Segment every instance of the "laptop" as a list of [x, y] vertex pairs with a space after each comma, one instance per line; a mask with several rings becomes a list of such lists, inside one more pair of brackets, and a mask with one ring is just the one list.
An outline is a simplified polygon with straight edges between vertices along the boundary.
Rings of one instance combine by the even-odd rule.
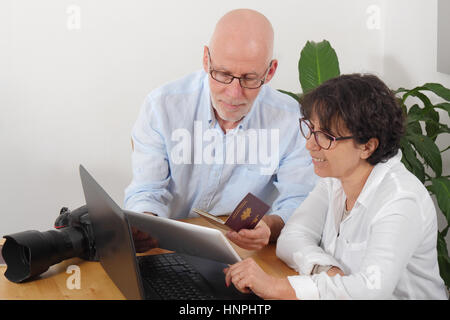
[[216, 229], [192, 224], [172, 219], [161, 218], [146, 214], [123, 210], [130, 225], [136, 227], [140, 230], [149, 234], [158, 241], [159, 247], [180, 253], [183, 253], [198, 257], [201, 257], [222, 262], [228, 264], [233, 264], [242, 260], [240, 257], [223, 234], [223, 233]]
[[[127, 299], [161, 299], [178, 300], [231, 299], [238, 300], [259, 299], [255, 294], [242, 294], [232, 285], [226, 287], [224, 274], [222, 270], [229, 265], [223, 262], [179, 252], [163, 254], [142, 256], [136, 256], [130, 226], [126, 214], [112, 199], [95, 180], [81, 164], [80, 166], [80, 175], [86, 202], [94, 234], [96, 248], [101, 265], [111, 279]], [[216, 238], [214, 246], [223, 252], [215, 257], [227, 257], [228, 261], [241, 258], [234, 256], [232, 247], [221, 246]], [[196, 226], [195, 233], [204, 228], [204, 232], [220, 231], [204, 227]], [[189, 247], [189, 238], [184, 237], [184, 243]], [[171, 220], [163, 218], [155, 218], [162, 220]], [[187, 225], [187, 223], [177, 222]], [[189, 235], [188, 231], [185, 235]], [[178, 247], [182, 246], [178, 243]]]

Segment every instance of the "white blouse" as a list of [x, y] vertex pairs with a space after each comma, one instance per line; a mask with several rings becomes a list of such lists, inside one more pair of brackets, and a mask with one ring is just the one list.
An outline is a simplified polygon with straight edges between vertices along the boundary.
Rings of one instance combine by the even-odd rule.
[[[401, 161], [401, 152], [384, 163], [379, 163], [374, 167], [349, 215], [341, 222], [341, 218], [346, 198], [340, 180], [333, 178], [323, 178], [293, 214], [283, 229], [277, 243], [277, 256], [301, 274], [287, 278], [300, 299], [447, 299], [447, 292], [444, 283], [439, 274], [436, 245], [437, 239], [437, 219], [434, 205], [428, 192], [421, 182], [405, 168]], [[346, 275], [330, 277], [324, 272], [310, 275], [315, 265], [333, 265], [339, 267]]]

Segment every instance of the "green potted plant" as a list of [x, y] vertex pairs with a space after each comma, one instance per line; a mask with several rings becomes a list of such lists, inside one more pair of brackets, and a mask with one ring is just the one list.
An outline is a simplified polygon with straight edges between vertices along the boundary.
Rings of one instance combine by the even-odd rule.
[[[430, 193], [435, 196], [440, 210], [446, 219], [447, 225], [442, 231], [438, 232], [438, 242], [437, 244], [440, 273], [447, 286], [450, 287], [450, 261], [445, 238], [449, 229], [450, 211], [450, 183], [449, 176], [442, 176], [442, 153], [446, 152], [450, 148], [449, 144], [440, 151], [435, 142], [438, 136], [442, 134], [449, 134], [450, 130], [448, 126], [440, 122], [440, 116], [437, 109], [444, 109], [450, 116], [450, 90], [437, 83], [427, 83], [422, 86], [411, 89], [399, 88], [396, 92], [396, 96], [399, 97], [399, 102], [407, 116], [406, 134], [401, 141], [401, 149], [403, 154], [402, 161], [406, 168], [416, 175], [426, 187]], [[425, 92], [432, 92], [441, 98], [443, 101], [433, 104]], [[418, 98], [420, 102], [414, 104], [408, 108], [406, 101], [410, 97], [414, 97]]]
[[[406, 116], [406, 132], [401, 141], [402, 161], [406, 168], [414, 174], [425, 186], [432, 196], [435, 196], [439, 208], [446, 220], [447, 224], [443, 230], [438, 232], [437, 248], [440, 273], [448, 289], [450, 286], [450, 260], [445, 239], [449, 228], [450, 212], [450, 176], [442, 176], [442, 154], [450, 149], [450, 144], [440, 150], [436, 144], [437, 138], [441, 135], [445, 135], [450, 133], [449, 127], [441, 122], [438, 109], [442, 109], [450, 115], [450, 90], [437, 83], [428, 83], [412, 89], [399, 88], [394, 92]], [[294, 93], [284, 90], [280, 91], [293, 97], [301, 103], [302, 95], [310, 91], [329, 79], [340, 75], [339, 62], [335, 51], [327, 40], [319, 42], [308, 41], [302, 50], [298, 65], [299, 77], [302, 93]], [[433, 92], [442, 100], [434, 104], [425, 93]]]

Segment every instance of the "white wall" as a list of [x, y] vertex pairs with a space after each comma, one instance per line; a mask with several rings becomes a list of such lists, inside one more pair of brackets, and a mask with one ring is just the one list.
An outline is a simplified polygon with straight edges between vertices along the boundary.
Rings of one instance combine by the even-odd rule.
[[[50, 229], [61, 207], [68, 206], [73, 209], [84, 203], [78, 172], [78, 164], [83, 163], [119, 204], [123, 203], [123, 191], [131, 179], [130, 156], [130, 131], [145, 95], [155, 87], [200, 68], [203, 45], [207, 43], [217, 20], [230, 9], [245, 7], [259, 10], [271, 20], [275, 29], [275, 54], [279, 61], [278, 74], [271, 84], [275, 87], [299, 92], [297, 65], [300, 51], [306, 41], [328, 39], [338, 53], [342, 73], [357, 72], [372, 72], [382, 76], [392, 86], [409, 86], [437, 80], [450, 88], [450, 77], [435, 73], [436, 1], [403, 1], [335, 0], [303, 1], [293, 0], [217, 1], [197, 0], [193, 1], [83, 0], [3, 0], [0, 4], [0, 208], [0, 235], [32, 229], [44, 231]], [[80, 9], [80, 29], [72, 30], [74, 14], [71, 4]], [[373, 11], [371, 5], [380, 10], [380, 28], [372, 28]]]
[[[396, 88], [401, 87], [412, 88], [428, 82], [437, 82], [450, 89], [450, 75], [437, 72], [437, 27], [438, 1], [410, 0], [397, 0], [395, 1], [386, 1], [386, 15], [383, 68], [383, 77], [390, 86]], [[443, 155], [443, 175], [450, 175], [450, 152], [446, 151]], [[450, 137], [447, 133], [438, 138], [436, 142], [441, 150], [450, 143]], [[438, 110], [442, 121], [450, 126], [450, 121], [447, 113], [442, 110]], [[439, 211], [438, 220], [441, 229], [447, 224], [443, 216]], [[440, 101], [438, 97], [430, 93], [431, 101]], [[448, 246], [450, 241], [450, 233], [446, 237]], [[450, 12], [444, 14], [446, 17], [450, 16]], [[414, 101], [408, 97], [409, 101]]]

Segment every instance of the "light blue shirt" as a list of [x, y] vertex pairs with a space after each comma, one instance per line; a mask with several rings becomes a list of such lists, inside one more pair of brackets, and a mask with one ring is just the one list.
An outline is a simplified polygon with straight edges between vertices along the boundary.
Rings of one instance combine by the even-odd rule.
[[196, 208], [218, 215], [230, 214], [247, 193], [251, 192], [271, 206], [269, 214], [278, 214], [285, 222], [310, 192], [317, 181], [310, 156], [305, 147], [305, 139], [300, 135], [298, 121], [300, 114], [299, 105], [294, 99], [265, 85], [261, 89], [249, 113], [242, 119], [237, 127], [224, 133], [216, 120], [211, 104], [208, 76], [203, 70], [153, 90], [146, 98], [132, 132], [134, 147], [132, 158], [133, 179], [125, 191], [125, 209], [137, 212], [152, 212], [161, 216], [177, 219], [198, 216], [190, 210]]

